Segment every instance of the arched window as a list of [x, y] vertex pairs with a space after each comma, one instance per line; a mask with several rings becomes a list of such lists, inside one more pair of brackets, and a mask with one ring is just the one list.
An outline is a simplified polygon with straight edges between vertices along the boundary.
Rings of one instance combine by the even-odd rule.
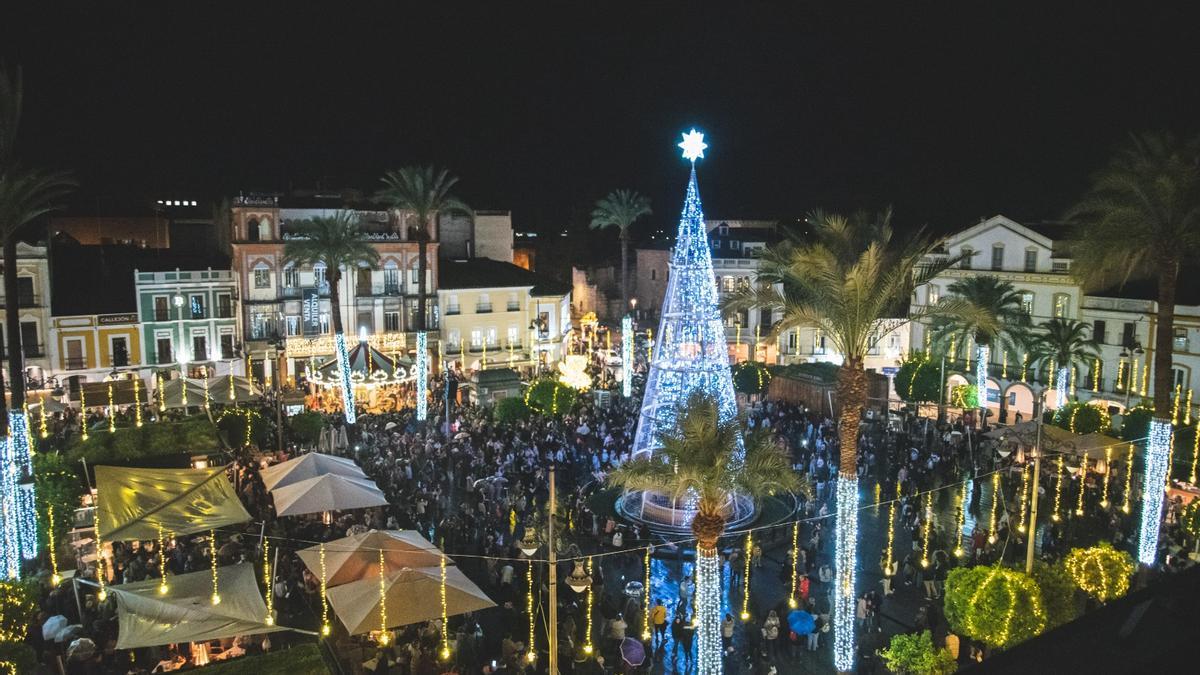
[[247, 220], [246, 227], [247, 241], [260, 241], [259, 222], [258, 218], [253, 217]]
[[1068, 318], [1071, 312], [1070, 303], [1070, 295], [1063, 293], [1058, 293], [1053, 296], [1053, 316], [1056, 318]]

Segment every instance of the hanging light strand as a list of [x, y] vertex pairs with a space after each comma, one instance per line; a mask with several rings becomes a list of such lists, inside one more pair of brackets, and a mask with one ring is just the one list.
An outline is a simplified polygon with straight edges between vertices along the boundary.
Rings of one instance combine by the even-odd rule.
[[1105, 449], [1105, 470], [1102, 481], [1102, 498], [1100, 504], [1103, 509], [1109, 507], [1109, 485], [1113, 469], [1112, 460], [1112, 447], [1108, 445]]
[[134, 406], [135, 414], [135, 426], [140, 429], [143, 425], [143, 420], [140, 396], [140, 386], [141, 380], [140, 376], [135, 376], [133, 380]]
[[932, 493], [927, 493], [926, 497], [924, 530], [921, 565], [923, 567], [928, 567], [929, 563], [929, 556], [930, 542], [932, 531], [933, 510], [932, 505]]
[[650, 581], [653, 546], [648, 546], [645, 551], [644, 560], [643, 603], [644, 612], [642, 637], [643, 641], [647, 641], [651, 639], [652, 635], [651, 630], [651, 585]]
[[41, 403], [39, 412], [40, 424], [40, 436], [44, 439], [48, 437], [48, 423], [46, 411], [46, 403], [44, 394], [41, 398]]
[[[263, 574], [267, 609], [265, 622], [269, 627], [275, 624], [275, 618], [273, 604], [273, 594], [272, 589], [273, 581], [269, 553], [269, 540], [264, 538], [263, 543]], [[322, 545], [320, 553], [322, 558], [321, 573], [321, 585], [322, 589], [321, 600], [324, 608], [324, 572], [323, 555], [324, 551]], [[322, 631], [324, 634], [325, 624], [325, 617], [323, 613], [322, 620]]]
[[[586, 614], [585, 633], [584, 652], [590, 655], [594, 648], [592, 642], [593, 590], [590, 584], [587, 589]], [[586, 571], [589, 578], [591, 577], [592, 565], [592, 558], [588, 557], [586, 563]], [[551, 648], [555, 648], [552, 644]], [[551, 601], [556, 601], [552, 598]]]
[[894, 558], [895, 511], [897, 500], [892, 500], [889, 507], [888, 526], [888, 534], [886, 553], [886, 568], [890, 571]]
[[954, 535], [954, 540], [955, 544], [954, 553], [955, 557], [961, 557], [965, 552], [962, 546], [962, 532], [965, 526], [967, 492], [969, 482], [964, 480], [958, 502], [958, 517], [956, 520], [956, 529]]
[[528, 632], [527, 661], [532, 663], [536, 660], [535, 637], [534, 591], [533, 584], [532, 560], [529, 560], [527, 564], [527, 585], [526, 611], [528, 618]]
[[158, 589], [159, 595], [167, 595], [169, 588], [166, 578], [166, 561], [165, 538], [164, 530], [160, 522], [157, 526], [157, 541], [159, 560], [160, 583]]
[[96, 557], [96, 572], [98, 589], [97, 598], [101, 603], [107, 599], [106, 583], [105, 562], [100, 532], [99, 519], [98, 493], [94, 501], [94, 516], [93, 523]]
[[52, 586], [56, 586], [60, 583], [61, 579], [57, 562], [56, 545], [56, 541], [54, 527], [54, 508], [53, 504], [48, 504], [47, 509], [47, 542], [52, 574], [51, 581]]
[[107, 409], [108, 417], [108, 429], [109, 433], [115, 432], [115, 421], [116, 411], [114, 403], [114, 397], [113, 386], [110, 382], [107, 389], [108, 403]]
[[329, 636], [331, 629], [328, 619], [327, 578], [326, 563], [326, 553], [324, 543], [319, 545], [319, 551], [321, 610], [322, 610], [320, 631], [322, 636]]
[[1085, 491], [1087, 471], [1087, 459], [1085, 454], [1081, 462], [1077, 498], [1077, 503], [1075, 511], [1075, 516], [1082, 516], [1084, 512]]
[[1056, 479], [1054, 510], [1051, 517], [1053, 521], [1059, 521], [1061, 517], [1060, 515], [1061, 505], [1062, 487], [1065, 467], [1063, 455], [1059, 455], [1057, 460]]
[[1134, 460], [1134, 444], [1130, 443], [1128, 447], [1125, 474], [1124, 503], [1122, 507], [1122, 511], [1127, 514], [1131, 512], [1131, 503], [1132, 491], [1131, 491]]
[[210, 599], [213, 606], [220, 604], [221, 600], [219, 593], [218, 551], [216, 533], [214, 528], [210, 532], [211, 562], [212, 594]]
[[81, 437], [84, 441], [88, 440], [89, 436], [87, 424], [86, 401], [85, 395], [83, 387], [80, 387], [79, 391], [80, 395], [80, 411], [81, 433]]
[[748, 532], [745, 539], [744, 558], [743, 597], [741, 614], [741, 618], [744, 622], [750, 618], [749, 610], [750, 585], [752, 549], [753, 545], [752, 533]]
[[988, 542], [993, 544], [997, 540], [996, 531], [996, 526], [1001, 493], [1000, 472], [998, 471], [992, 475], [992, 505], [990, 511], [988, 530]]
[[800, 522], [798, 520], [793, 523], [792, 532], [791, 555], [792, 564], [791, 583], [791, 589], [788, 602], [790, 608], [794, 608], [798, 607], [799, 576], [799, 554], [798, 539]]
[[384, 548], [380, 548], [378, 552], [379, 586], [380, 628], [380, 633], [378, 641], [380, 645], [387, 645], [389, 641], [386, 606], [386, 582]]
[[440, 654], [442, 660], [449, 660], [451, 653], [448, 636], [447, 585], [447, 569], [446, 556], [440, 556], [440, 593], [441, 615], [441, 636], [442, 646]]
[[1026, 532], [1027, 528], [1027, 513], [1029, 493], [1029, 476], [1030, 474], [1029, 467], [1023, 466], [1021, 471], [1022, 473], [1022, 485], [1020, 495], [1020, 521], [1018, 525], [1018, 531], [1022, 533]]

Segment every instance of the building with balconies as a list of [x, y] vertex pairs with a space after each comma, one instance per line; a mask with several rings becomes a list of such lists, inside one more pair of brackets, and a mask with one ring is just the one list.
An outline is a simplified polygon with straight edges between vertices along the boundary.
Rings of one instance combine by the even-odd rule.
[[[17, 255], [18, 293], [15, 299], [7, 298], [0, 283], [0, 307], [7, 308], [7, 302], [15, 301], [19, 307], [23, 363], [28, 389], [53, 388], [47, 379], [53, 376], [52, 368], [53, 354], [48, 336], [51, 325], [51, 282], [49, 262], [46, 245], [17, 241]], [[0, 334], [3, 338], [1, 354], [4, 360], [5, 373], [7, 373], [7, 361], [10, 355], [6, 321]]]
[[[245, 357], [239, 337], [236, 299], [238, 290], [227, 260], [214, 260], [201, 268], [205, 261], [185, 261], [177, 258], [175, 269], [146, 269], [140, 265], [133, 270], [137, 312], [141, 331], [142, 363], [154, 370], [179, 369], [181, 361], [186, 361], [189, 372], [196, 377], [244, 374]], [[172, 260], [163, 258], [157, 267], [171, 264]]]

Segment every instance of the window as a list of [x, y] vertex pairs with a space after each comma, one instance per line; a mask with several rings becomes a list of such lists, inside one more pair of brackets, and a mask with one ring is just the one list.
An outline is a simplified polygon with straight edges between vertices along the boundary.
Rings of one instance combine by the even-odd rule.
[[283, 284], [285, 288], [295, 288], [300, 286], [299, 275], [299, 271], [297, 267], [289, 265], [290, 266], [285, 267], [283, 273]]
[[384, 286], [385, 294], [394, 295], [399, 294], [400, 278], [399, 271], [394, 265], [394, 263], [388, 263], [393, 266], [384, 268]]
[[492, 311], [492, 307], [489, 294], [485, 293], [480, 293], [477, 298], [476, 313], [486, 313]]
[[327, 269], [322, 265], [314, 267], [314, 285], [320, 288], [328, 285], [327, 278]]
[[1025, 291], [1021, 293], [1021, 311], [1027, 316], [1032, 316], [1034, 304], [1034, 294], [1031, 292]]
[[217, 296], [218, 306], [217, 318], [233, 318], [233, 311], [231, 295], [227, 293], [222, 293]]
[[476, 350], [482, 348], [483, 342], [482, 331], [479, 329], [472, 329], [470, 339], [470, 346], [472, 350]]
[[991, 270], [995, 271], [999, 271], [1003, 269], [1004, 259], [1004, 244], [994, 244], [992, 248]]
[[82, 339], [69, 338], [65, 340], [66, 353], [65, 356], [65, 367], [69, 370], [77, 370], [87, 368], [87, 362], [84, 350], [84, 344]]
[[651, 268], [650, 271], [650, 277], [651, 281], [656, 280], [656, 274], [657, 270], [655, 268]]
[[400, 331], [400, 312], [396, 311], [384, 312], [384, 328], [385, 332], [396, 332]]
[[1177, 388], [1185, 392], [1189, 387], [1188, 376], [1188, 372], [1181, 368], [1172, 368], [1172, 374], [1173, 388]]
[[961, 247], [961, 254], [963, 257], [961, 263], [960, 268], [966, 270], [972, 269], [971, 263], [971, 259], [975, 252], [969, 247]]
[[230, 359], [234, 358], [234, 335], [230, 332], [223, 332], [220, 336], [221, 359]]
[[1124, 322], [1123, 326], [1121, 346], [1126, 347], [1132, 347], [1137, 340], [1136, 331], [1136, 322]]
[[1052, 272], [1059, 274], [1066, 274], [1069, 270], [1069, 261], [1052, 261]]
[[1188, 329], [1185, 327], [1174, 327], [1174, 338], [1173, 343], [1175, 351], [1188, 351]]
[[451, 351], [460, 349], [461, 339], [461, 334], [459, 330], [455, 329], [448, 332], [448, 346]]
[[1107, 344], [1106, 324], [1106, 320], [1094, 320], [1093, 327], [1092, 337], [1098, 342], [1102, 344]]
[[169, 336], [156, 335], [156, 362], [159, 364], [169, 364], [174, 361], [173, 356], [172, 341]]
[[410, 284], [416, 286], [419, 282], [419, 272], [418, 268], [415, 264], [414, 266], [410, 268]]
[[270, 278], [270, 273], [269, 269], [265, 267], [261, 267], [255, 268], [253, 272], [254, 278], [254, 288], [259, 289], [263, 289], [270, 288], [271, 283]]
[[514, 347], [520, 345], [520, 334], [518, 326], [514, 325], [510, 325], [507, 330], [507, 340], [506, 344]]
[[1024, 259], [1024, 272], [1035, 272], [1037, 268], [1037, 248], [1030, 248], [1025, 250]]
[[446, 313], [448, 315], [455, 315], [460, 313], [461, 309], [460, 310], [459, 298], [457, 294], [449, 294]]
[[817, 355], [821, 355], [825, 354], [826, 346], [826, 339], [821, 329], [816, 329], [814, 332], [813, 353]]
[[126, 337], [120, 336], [110, 337], [111, 359], [113, 367], [123, 367], [129, 365], [128, 341]]
[[518, 294], [514, 292], [509, 294], [506, 310], [510, 312], [519, 310], [519, 301]]
[[207, 343], [207, 334], [193, 334], [192, 339], [192, 348], [191, 361], [204, 361], [208, 360]]
[[203, 294], [192, 294], [189, 298], [189, 304], [191, 319], [202, 319], [206, 318], [205, 311], [205, 299]]
[[286, 336], [298, 336], [300, 333], [300, 317], [297, 315], [288, 315], [286, 318]]
[[792, 331], [787, 334], [787, 348], [789, 353], [795, 353], [797, 348], [798, 340], [798, 334], [794, 331]]
[[17, 281], [18, 285], [18, 302], [20, 307], [29, 307], [36, 306], [36, 299], [34, 291], [34, 281], [33, 277], [27, 276], [20, 276]]
[[20, 332], [22, 343], [22, 352], [27, 358], [34, 357], [40, 357], [44, 355], [43, 346], [39, 340], [38, 322], [34, 321], [20, 321]]
[[930, 284], [927, 291], [928, 303], [930, 305], [934, 305], [938, 303], [940, 299], [940, 288], [936, 285]]
[[1056, 318], [1067, 318], [1070, 314], [1070, 297], [1068, 294], [1054, 294], [1053, 303], [1053, 316]]
[[320, 330], [322, 334], [328, 334], [330, 331], [330, 315], [327, 311], [320, 314], [319, 320], [320, 326]]
[[734, 291], [736, 286], [736, 281], [735, 277], [729, 276], [722, 276], [720, 279], [720, 290], [723, 292], [730, 293]]
[[168, 296], [155, 296], [153, 300], [154, 304], [154, 321], [166, 321], [170, 320], [170, 306]]

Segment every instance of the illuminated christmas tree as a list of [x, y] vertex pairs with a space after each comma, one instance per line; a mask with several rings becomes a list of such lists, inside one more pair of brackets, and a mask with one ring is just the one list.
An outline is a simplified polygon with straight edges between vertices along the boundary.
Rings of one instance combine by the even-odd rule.
[[703, 157], [703, 135], [692, 129], [679, 145], [692, 167], [670, 266], [670, 271], [658, 332], [659, 339], [650, 368], [633, 448], [634, 456], [650, 453], [661, 446], [660, 435], [674, 429], [677, 408], [696, 390], [704, 390], [717, 400], [722, 420], [735, 418], [737, 410], [724, 329], [717, 303], [717, 291], [695, 171], [695, 159]]

